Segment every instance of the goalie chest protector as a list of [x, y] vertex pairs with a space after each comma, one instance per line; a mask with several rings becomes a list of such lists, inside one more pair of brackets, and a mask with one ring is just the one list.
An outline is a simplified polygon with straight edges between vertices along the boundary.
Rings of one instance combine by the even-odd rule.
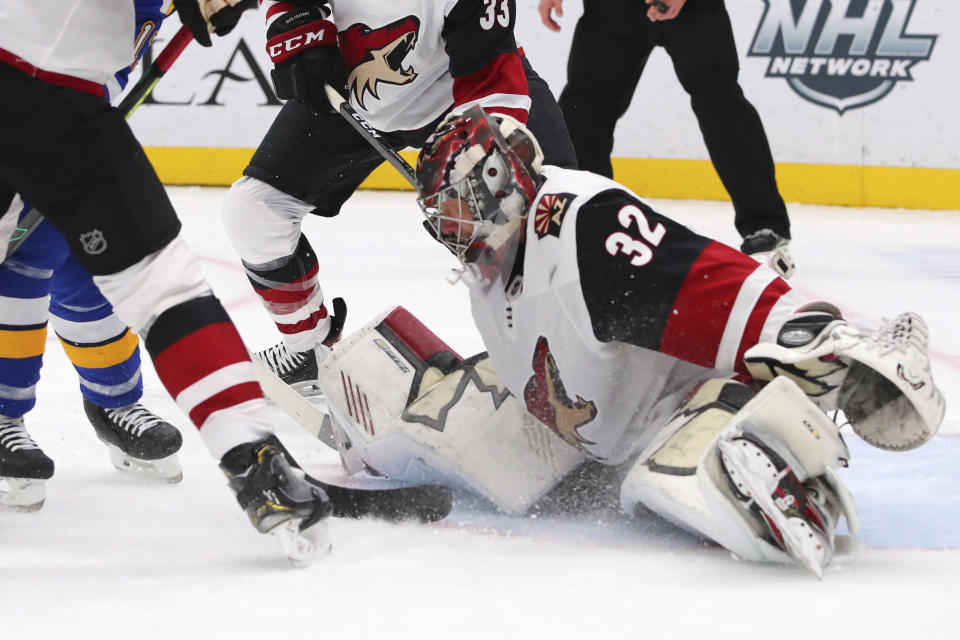
[[468, 280], [473, 315], [498, 376], [533, 415], [577, 449], [600, 462], [619, 463], [644, 447], [676, 408], [685, 392], [699, 381], [710, 377], [711, 370], [647, 349], [620, 342], [601, 342], [595, 337], [582, 290], [577, 256], [576, 219], [581, 206], [600, 192], [624, 188], [609, 179], [593, 174], [548, 166], [542, 171], [547, 178], [528, 214], [523, 271], [504, 286], [497, 284], [484, 291], [483, 286]]

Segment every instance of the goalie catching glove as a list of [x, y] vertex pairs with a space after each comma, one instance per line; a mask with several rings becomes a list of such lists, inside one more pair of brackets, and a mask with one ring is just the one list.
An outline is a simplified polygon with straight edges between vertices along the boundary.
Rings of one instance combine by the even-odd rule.
[[341, 90], [346, 84], [346, 70], [337, 45], [337, 30], [334, 24], [328, 20], [329, 10], [316, 6], [297, 7], [277, 17], [269, 26], [267, 32], [267, 52], [275, 67], [271, 73], [277, 96], [284, 100], [298, 99], [322, 111], [333, 111], [323, 88], [328, 84]]

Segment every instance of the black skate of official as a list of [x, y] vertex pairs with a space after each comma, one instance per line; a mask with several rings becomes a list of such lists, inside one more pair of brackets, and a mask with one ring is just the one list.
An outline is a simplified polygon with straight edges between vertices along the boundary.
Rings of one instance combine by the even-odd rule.
[[119, 470], [148, 478], [154, 478], [170, 483], [176, 483], [182, 480], [182, 469], [176, 454], [182, 446], [182, 436], [175, 427], [154, 414], [138, 402], [119, 409], [111, 409], [99, 406], [84, 397], [83, 402], [85, 412], [98, 437], [108, 448], [111, 462]]
[[793, 275], [795, 268], [795, 263], [789, 250], [789, 238], [782, 237], [774, 231], [765, 228], [744, 236], [740, 251], [749, 255], [759, 262], [769, 266], [784, 279], [788, 279]]

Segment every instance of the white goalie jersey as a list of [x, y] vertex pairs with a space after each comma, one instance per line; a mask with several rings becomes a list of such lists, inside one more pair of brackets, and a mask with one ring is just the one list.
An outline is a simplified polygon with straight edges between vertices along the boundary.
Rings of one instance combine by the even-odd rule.
[[[678, 405], [680, 398], [699, 381], [717, 375], [717, 371], [621, 340], [601, 341], [594, 330], [597, 322], [643, 323], [640, 317], [604, 318], [587, 304], [581, 275], [585, 266], [578, 255], [578, 241], [585, 237], [577, 218], [594, 213], [582, 208], [601, 194], [615, 192], [619, 199], [636, 200], [636, 196], [610, 180], [590, 173], [547, 167], [543, 171], [546, 181], [528, 215], [526, 243], [521, 265], [505, 286], [484, 287], [468, 279], [475, 323], [480, 331], [494, 367], [510, 391], [525, 404], [527, 410], [574, 447], [593, 458], [608, 463], [618, 463], [644, 447]], [[606, 255], [606, 260], [627, 257]]]

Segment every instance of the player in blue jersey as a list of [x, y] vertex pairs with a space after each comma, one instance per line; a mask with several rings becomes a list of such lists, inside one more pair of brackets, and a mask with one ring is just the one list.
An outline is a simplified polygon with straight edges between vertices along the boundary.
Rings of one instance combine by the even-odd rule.
[[[45, 497], [44, 481], [52, 476], [55, 466], [25, 430], [24, 415], [36, 405], [36, 390], [46, 344], [48, 321], [54, 330], [79, 377], [84, 409], [99, 438], [108, 446], [111, 460], [117, 468], [175, 483], [183, 477], [176, 455], [183, 441], [179, 431], [139, 403], [143, 392], [139, 340], [114, 313], [112, 307], [71, 252], [63, 236], [44, 220], [0, 266], [0, 508], [31, 511], [41, 508]], [[131, 72], [173, 8], [171, 0], [136, 0], [136, 60], [104, 84], [108, 99], [118, 98]], [[10, 206], [21, 221], [31, 207], [16, 196]]]

